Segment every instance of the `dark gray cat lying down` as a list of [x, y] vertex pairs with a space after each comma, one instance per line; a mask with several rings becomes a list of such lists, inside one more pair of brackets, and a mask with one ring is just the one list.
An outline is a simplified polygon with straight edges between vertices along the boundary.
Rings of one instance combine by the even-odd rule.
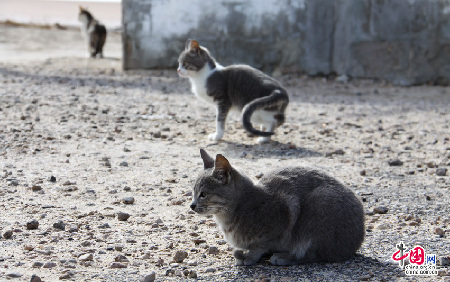
[[214, 161], [202, 148], [200, 153], [204, 163], [204, 169], [196, 180], [191, 207], [196, 213], [203, 215], [213, 215], [227, 242], [234, 247], [234, 254], [237, 265], [252, 265], [258, 262], [263, 254], [271, 254], [270, 262], [275, 265], [288, 265], [317, 262], [341, 262], [352, 257], [362, 244], [364, 237], [364, 214], [362, 205], [353, 192], [337, 180], [320, 170], [307, 167], [290, 167], [278, 169], [267, 174], [255, 184], [239, 170], [231, 166], [227, 159], [219, 154]]

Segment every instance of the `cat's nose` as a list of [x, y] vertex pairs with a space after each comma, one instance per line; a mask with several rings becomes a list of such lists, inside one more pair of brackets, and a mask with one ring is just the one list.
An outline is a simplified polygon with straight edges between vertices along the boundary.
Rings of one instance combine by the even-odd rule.
[[196, 206], [196, 204], [191, 204], [190, 207], [192, 210], [195, 210]]

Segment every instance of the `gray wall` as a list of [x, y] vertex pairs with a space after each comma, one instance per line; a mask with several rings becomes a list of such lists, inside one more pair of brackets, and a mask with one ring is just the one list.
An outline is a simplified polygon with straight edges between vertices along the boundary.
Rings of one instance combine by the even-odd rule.
[[122, 0], [123, 18], [124, 69], [145, 68], [176, 68], [178, 54], [183, 50], [187, 38], [198, 39], [201, 45], [206, 46], [221, 64], [245, 63], [269, 72], [304, 72], [311, 75], [336, 73], [357, 77], [386, 79], [400, 85], [409, 85], [431, 82], [450, 83], [450, 0], [265, 0], [224, 0], [220, 1], [192, 0]]

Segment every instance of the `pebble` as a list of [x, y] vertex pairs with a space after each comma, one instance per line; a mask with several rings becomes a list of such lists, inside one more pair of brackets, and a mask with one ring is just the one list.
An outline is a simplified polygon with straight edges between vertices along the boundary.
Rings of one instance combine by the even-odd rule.
[[44, 264], [41, 262], [37, 261], [32, 264], [32, 268], [39, 268], [43, 266]]
[[42, 281], [40, 277], [35, 274], [33, 274], [31, 278], [30, 282], [40, 282]]
[[384, 223], [379, 225], [378, 224], [377, 229], [382, 230], [384, 230], [391, 229], [391, 225], [387, 223]]
[[389, 166], [402, 166], [403, 164], [403, 162], [402, 161], [398, 159], [393, 159], [395, 160], [389, 160], [388, 162]]
[[71, 224], [69, 227], [69, 232], [74, 233], [74, 232], [78, 232], [79, 230], [79, 228], [77, 224]]
[[184, 259], [188, 257], [188, 253], [185, 251], [178, 250], [175, 254], [173, 258], [173, 262], [174, 261], [177, 263], [181, 263], [185, 260]]
[[437, 169], [436, 170], [436, 175], [439, 176], [446, 176], [447, 172], [447, 168], [439, 168]]
[[127, 221], [129, 219], [130, 215], [130, 214], [123, 212], [118, 212], [117, 215], [118, 220], [121, 221]]
[[6, 239], [11, 239], [13, 234], [13, 231], [9, 230], [3, 233], [3, 238]]
[[104, 229], [111, 228], [109, 224], [108, 223], [104, 223], [104, 224], [98, 226], [99, 229]]
[[151, 271], [150, 274], [146, 275], [144, 278], [144, 282], [151, 282], [155, 281], [156, 277], [156, 275], [155, 271]]
[[27, 222], [26, 227], [29, 230], [33, 230], [38, 229], [39, 225], [39, 222], [37, 220], [33, 220], [29, 222]]
[[117, 255], [114, 259], [115, 262], [129, 262], [129, 260], [126, 256], [122, 255]]
[[41, 267], [46, 268], [47, 268], [47, 269], [55, 267], [57, 264], [54, 262], [47, 262]]
[[443, 266], [450, 266], [450, 256], [443, 256], [441, 257], [440, 257], [438, 261], [438, 265]]
[[441, 228], [437, 227], [436, 229], [435, 227], [434, 233], [442, 237], [443, 236], [445, 235], [445, 231]]
[[188, 274], [187, 275], [188, 278], [192, 278], [193, 279], [197, 278], [197, 272], [194, 270], [190, 270]]
[[128, 162], [124, 161], [120, 163], [119, 166], [126, 167], [128, 167]]
[[129, 205], [134, 204], [135, 200], [134, 197], [126, 197], [122, 199], [122, 202], [125, 204]]
[[43, 188], [39, 185], [34, 185], [31, 187], [32, 191], [36, 191], [34, 192], [38, 191], [41, 191], [42, 189]]
[[383, 206], [378, 206], [380, 207], [375, 207], [373, 210], [374, 213], [379, 214], [386, 214], [388, 212], [388, 208]]
[[215, 255], [217, 255], [219, 253], [219, 249], [218, 248], [214, 246], [210, 246], [208, 249], [208, 254]]
[[6, 277], [13, 278], [19, 278], [23, 276], [23, 274], [18, 272], [10, 272], [12, 273], [8, 273], [7, 272]]
[[65, 273], [60, 276], [59, 279], [62, 280], [69, 279], [73, 277], [74, 275], [75, 277], [75, 273], [71, 271], [69, 271]]
[[93, 259], [93, 255], [90, 253], [85, 253], [87, 254], [83, 254], [77, 258], [81, 261], [92, 261]]
[[127, 268], [127, 265], [123, 263], [119, 262], [113, 262], [110, 266], [110, 268]]
[[50, 182], [55, 183], [57, 181], [55, 176], [51, 176], [49, 179]]
[[63, 230], [64, 232], [65, 228], [65, 223], [61, 220], [59, 220], [59, 221], [53, 224], [53, 227], [56, 229]]

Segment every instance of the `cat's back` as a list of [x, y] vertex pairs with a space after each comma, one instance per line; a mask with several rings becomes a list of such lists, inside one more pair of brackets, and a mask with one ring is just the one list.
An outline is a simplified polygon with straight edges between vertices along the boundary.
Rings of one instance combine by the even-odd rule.
[[280, 168], [272, 171], [262, 177], [258, 183], [260, 187], [270, 193], [296, 195], [302, 198], [306, 198], [310, 193], [314, 192], [317, 188], [326, 186], [330, 188], [330, 193], [339, 193], [349, 190], [336, 179], [322, 170], [307, 166], [289, 166], [291, 167]]
[[250, 83], [256, 83], [264, 85], [280, 86], [278, 82], [274, 79], [261, 71], [248, 65], [239, 64], [235, 65], [231, 65], [226, 67], [223, 67], [221, 71], [228, 79], [236, 81], [240, 81]]

